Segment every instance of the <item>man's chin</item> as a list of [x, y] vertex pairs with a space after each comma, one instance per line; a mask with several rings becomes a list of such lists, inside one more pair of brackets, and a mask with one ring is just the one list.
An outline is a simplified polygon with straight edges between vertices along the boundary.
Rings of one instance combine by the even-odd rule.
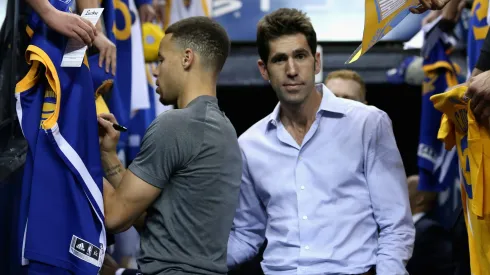
[[287, 94], [283, 96], [279, 99], [284, 103], [290, 105], [298, 105], [302, 104], [305, 100], [305, 96], [304, 96], [300, 94]]
[[176, 102], [175, 101], [171, 101], [166, 99], [161, 96], [160, 97], [159, 99], [160, 103], [161, 103], [166, 106], [171, 105], [176, 105]]

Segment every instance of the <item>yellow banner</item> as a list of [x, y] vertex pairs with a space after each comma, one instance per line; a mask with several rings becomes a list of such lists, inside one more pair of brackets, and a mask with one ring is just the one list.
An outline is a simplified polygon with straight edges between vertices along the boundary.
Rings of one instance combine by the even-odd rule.
[[416, 7], [420, 4], [418, 0], [365, 0], [365, 19], [362, 43], [349, 58], [346, 64], [354, 62], [394, 28], [410, 13], [409, 9], [412, 7]]

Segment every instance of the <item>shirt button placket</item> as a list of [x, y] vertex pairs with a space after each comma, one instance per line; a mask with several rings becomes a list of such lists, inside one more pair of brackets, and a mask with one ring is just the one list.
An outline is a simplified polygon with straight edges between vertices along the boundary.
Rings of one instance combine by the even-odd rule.
[[307, 207], [305, 207], [306, 197], [304, 181], [306, 180], [305, 175], [302, 174], [304, 170], [304, 162], [303, 164], [304, 158], [299, 153], [298, 155], [296, 171], [297, 205], [298, 216], [299, 222], [298, 221], [299, 229], [299, 241], [300, 249], [299, 270], [301, 274], [306, 274], [306, 267], [302, 265], [302, 260], [305, 256], [305, 252], [306, 252], [310, 249], [309, 244], [306, 244], [307, 239], [305, 239], [306, 230], [307, 226], [306, 225], [308, 218], [306, 211]]

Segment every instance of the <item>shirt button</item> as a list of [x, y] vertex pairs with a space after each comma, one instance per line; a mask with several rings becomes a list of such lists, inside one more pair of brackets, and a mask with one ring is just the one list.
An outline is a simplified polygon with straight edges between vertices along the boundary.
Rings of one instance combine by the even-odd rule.
[[308, 245], [304, 247], [306, 248], [304, 249], [309, 250], [309, 246]]
[[301, 186], [300, 189], [303, 190], [305, 189], [305, 186]]
[[301, 217], [304, 219], [302, 220], [307, 220], [309, 218], [306, 216]]

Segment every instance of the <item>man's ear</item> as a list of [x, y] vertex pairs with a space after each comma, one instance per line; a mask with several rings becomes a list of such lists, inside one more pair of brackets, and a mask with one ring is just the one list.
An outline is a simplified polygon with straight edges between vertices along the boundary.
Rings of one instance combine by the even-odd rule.
[[320, 66], [322, 66], [322, 62], [321, 57], [319, 52], [316, 52], [314, 56], [315, 58], [315, 75], [319, 73], [320, 73], [322, 67]]
[[263, 60], [259, 59], [257, 63], [258, 65], [259, 70], [264, 80], [268, 81], [270, 80], [267, 68], [267, 66]]
[[184, 54], [182, 58], [182, 65], [184, 69], [184, 70], [188, 70], [190, 68], [194, 61], [195, 57], [195, 55], [192, 49], [188, 48], [187, 47], [184, 51]]

